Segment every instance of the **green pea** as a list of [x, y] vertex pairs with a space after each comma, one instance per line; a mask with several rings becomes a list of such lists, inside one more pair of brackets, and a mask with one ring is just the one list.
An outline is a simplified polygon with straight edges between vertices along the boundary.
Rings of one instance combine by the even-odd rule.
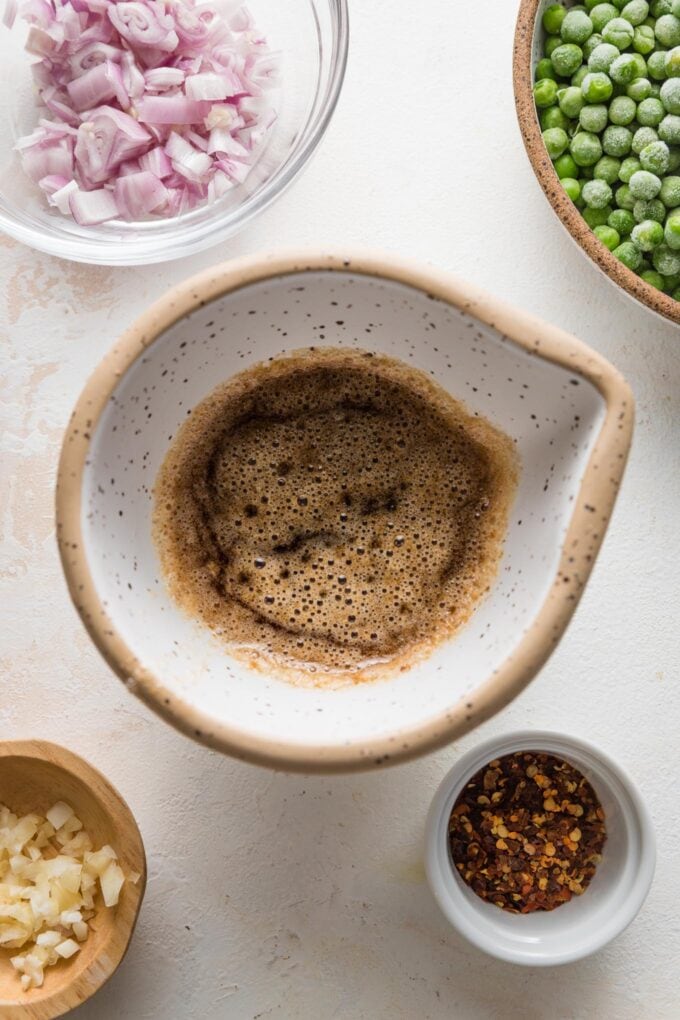
[[659, 136], [655, 129], [651, 127], [642, 127], [636, 130], [632, 140], [632, 150], [637, 155], [649, 144], [657, 140]]
[[643, 78], [647, 76], [647, 64], [645, 58], [639, 53], [633, 52], [629, 54], [635, 65], [635, 73], [634, 78]]
[[542, 135], [543, 140], [551, 160], [557, 159], [568, 147], [569, 141], [567, 134], [562, 128], [556, 127], [544, 131]]
[[656, 18], [660, 17], [666, 14], [672, 13], [672, 0], [652, 0], [650, 7], [650, 11], [653, 17]]
[[626, 91], [627, 96], [637, 103], [641, 102], [649, 97], [651, 90], [651, 85], [648, 79], [642, 77], [636, 79], [627, 86]]
[[631, 235], [631, 239], [638, 249], [644, 252], [650, 252], [664, 240], [664, 229], [660, 223], [654, 220], [644, 220], [633, 228]]
[[655, 82], [651, 82], [650, 95], [651, 98], [660, 98], [660, 90], [661, 86], [659, 85], [658, 81], [653, 81]]
[[571, 119], [576, 119], [585, 104], [585, 100], [582, 93], [581, 89], [574, 86], [570, 86], [560, 90], [557, 95], [559, 107], [565, 116]]
[[572, 156], [567, 152], [554, 161], [554, 168], [557, 174], [560, 179], [571, 178], [578, 178], [578, 173], [579, 169]]
[[674, 275], [680, 273], [680, 252], [672, 249], [666, 244], [661, 244], [654, 250], [652, 258], [653, 264], [655, 269], [664, 276]]
[[574, 178], [568, 177], [561, 179], [561, 184], [569, 198], [574, 202], [577, 202], [581, 194], [581, 187], [578, 180]]
[[555, 35], [553, 36], [547, 36], [544, 48], [545, 57], [549, 58], [554, 50], [554, 49], [563, 44], [560, 35]]
[[634, 271], [638, 270], [642, 261], [642, 257], [640, 252], [634, 244], [630, 241], [625, 241], [613, 250], [613, 254], [625, 265], [630, 269]]
[[633, 208], [633, 216], [637, 224], [648, 220], [653, 220], [662, 224], [666, 216], [666, 211], [662, 202], [658, 199], [649, 199], [651, 200], [637, 199]]
[[623, 85], [627, 85], [639, 76], [637, 65], [633, 54], [622, 54], [613, 61], [609, 69], [609, 75], [616, 84]]
[[680, 78], [680, 46], [676, 46], [665, 54], [664, 63], [664, 67], [666, 74], [669, 79], [676, 79]]
[[652, 98], [647, 98], [640, 103], [637, 109], [637, 118], [640, 125], [655, 127], [661, 123], [665, 114], [664, 106], [660, 100]]
[[596, 209], [591, 207], [587, 207], [582, 210], [582, 214], [583, 218], [592, 230], [597, 226], [605, 225], [612, 210], [609, 205], [603, 209]]
[[551, 60], [547, 58], [543, 58], [537, 63], [535, 71], [535, 78], [537, 81], [547, 79], [557, 80], [557, 74]]
[[604, 245], [611, 251], [621, 243], [621, 238], [618, 232], [613, 228], [606, 224], [602, 224], [595, 227], [593, 232]]
[[646, 57], [647, 55], [652, 53], [656, 45], [656, 41], [653, 28], [646, 25], [641, 25], [635, 28], [633, 42], [633, 47], [634, 51]]
[[612, 198], [612, 189], [605, 181], [594, 179], [585, 183], [582, 189], [582, 196], [586, 204], [589, 208], [601, 210], [610, 205]]
[[665, 64], [666, 50], [657, 50], [648, 56], [647, 61], [648, 74], [650, 78], [661, 81], [666, 78]]
[[602, 156], [602, 144], [596, 134], [584, 132], [579, 132], [571, 139], [570, 150], [571, 154], [577, 165], [581, 167], [594, 166]]
[[669, 214], [665, 224], [664, 233], [665, 244], [674, 251], [680, 251], [680, 209], [676, 209]]
[[663, 276], [654, 270], [646, 270], [640, 273], [641, 278], [647, 283], [659, 290], [664, 290], [664, 280]]
[[630, 188], [629, 185], [622, 185], [616, 190], [615, 199], [616, 204], [619, 209], [625, 209], [632, 213], [636, 201], [630, 192]]
[[607, 125], [608, 119], [608, 108], [603, 104], [586, 106], [581, 111], [579, 118], [579, 122], [584, 131], [594, 133], [599, 133], [603, 131]]
[[668, 171], [669, 166], [670, 154], [669, 149], [665, 142], [661, 141], [651, 143], [642, 150], [639, 156], [642, 169], [648, 171], [661, 177]]
[[663, 180], [661, 189], [659, 193], [659, 198], [667, 209], [674, 209], [680, 207], [680, 176], [668, 176]]
[[579, 46], [571, 43], [567, 43], [559, 46], [553, 51], [550, 59], [553, 67], [557, 74], [562, 77], [569, 77], [576, 72], [581, 65], [583, 57], [583, 52]]
[[680, 44], [680, 18], [676, 17], [672, 14], [668, 14], [661, 17], [656, 21], [655, 28], [655, 35], [659, 45], [670, 48]]
[[625, 96], [619, 96], [612, 100], [609, 107], [609, 119], [613, 125], [628, 125], [635, 119], [637, 108], [636, 103], [631, 99]]
[[606, 73], [615, 59], [621, 55], [617, 47], [607, 43], [602, 43], [595, 48], [590, 55], [588, 61], [588, 67], [591, 72], [602, 72]]
[[560, 27], [560, 34], [564, 42], [569, 43], [581, 44], [587, 40], [592, 34], [594, 29], [593, 24], [590, 18], [586, 13], [572, 9], [569, 10], [564, 18]]
[[626, 156], [630, 152], [633, 136], [629, 128], [623, 126], [611, 125], [604, 130], [602, 141], [602, 148], [606, 154], [620, 158]]
[[601, 33], [607, 23], [618, 16], [617, 8], [610, 3], [599, 3], [591, 9], [590, 16], [595, 32]]
[[545, 78], [536, 82], [533, 89], [534, 98], [537, 108], [542, 109], [554, 105], [557, 97], [558, 86], [556, 82], [549, 78]]
[[630, 191], [634, 198], [639, 199], [654, 199], [658, 194], [661, 187], [661, 179], [655, 174], [645, 170], [640, 170], [633, 174], [630, 180], [629, 185]]
[[589, 72], [587, 65], [582, 65], [571, 78], [571, 85], [577, 87], [581, 87], [583, 81]]
[[635, 224], [634, 217], [630, 211], [622, 208], [617, 208], [608, 216], [607, 224], [617, 231], [622, 238], [630, 235]]
[[604, 40], [616, 46], [621, 52], [632, 45], [634, 37], [634, 27], [620, 16], [609, 21], [603, 28], [602, 33]]
[[621, 11], [621, 17], [628, 21], [634, 26], [639, 26], [646, 20], [649, 14], [649, 4], [644, 0], [629, 0]]
[[587, 74], [582, 83], [581, 87], [583, 95], [587, 103], [598, 104], [606, 102], [612, 95], [613, 87], [610, 78], [605, 74], [601, 72], [592, 72]]
[[543, 131], [553, 128], [560, 128], [565, 131], [569, 129], [571, 121], [562, 112], [558, 106], [553, 106], [547, 108], [541, 112], [539, 119]]
[[559, 34], [561, 26], [567, 13], [565, 8], [559, 4], [555, 3], [548, 6], [543, 14], [542, 21], [543, 27], [548, 34]]
[[627, 157], [621, 164], [619, 172], [619, 180], [626, 184], [628, 184], [633, 174], [642, 168], [639, 160], [633, 157]]
[[608, 185], [614, 185], [619, 179], [619, 175], [621, 164], [619, 160], [614, 157], [605, 155], [594, 165], [594, 179], [604, 180]]
[[680, 116], [671, 114], [667, 114], [660, 123], [658, 131], [660, 139], [671, 145], [680, 145]]

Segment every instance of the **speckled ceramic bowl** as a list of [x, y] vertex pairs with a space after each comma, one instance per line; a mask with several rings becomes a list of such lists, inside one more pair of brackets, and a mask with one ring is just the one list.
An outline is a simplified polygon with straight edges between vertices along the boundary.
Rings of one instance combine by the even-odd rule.
[[[515, 33], [513, 67], [515, 99], [518, 120], [527, 153], [536, 176], [548, 200], [562, 223], [581, 249], [611, 281], [639, 303], [671, 322], [680, 323], [680, 303], [647, 283], [621, 263], [596, 237], [560, 184], [544, 145], [533, 96], [534, 69], [542, 54], [544, 32], [541, 22], [543, 11], [553, 0], [521, 0]], [[567, 7], [573, 6], [574, 0], [559, 0]]]
[[[92, 376], [79, 400], [65, 436], [58, 477], [57, 522], [61, 556], [72, 598], [97, 646], [125, 683], [166, 719], [204, 743], [237, 756], [282, 768], [315, 771], [363, 768], [408, 758], [451, 741], [500, 709], [529, 682], [557, 644], [577, 604], [604, 535], [625, 464], [633, 425], [633, 401], [625, 381], [606, 361], [573, 337], [508, 307], [447, 274], [389, 257], [302, 253], [240, 260], [206, 271], [164, 296], [122, 337]], [[431, 374], [453, 394], [515, 439], [523, 467], [497, 580], [467, 625], [423, 662], [389, 680], [331, 690], [308, 690], [257, 673], [231, 658], [209, 631], [183, 615], [168, 596], [151, 536], [152, 486], [170, 442], [188, 412], [221, 381], [246, 367], [287, 350], [318, 344], [365, 348], [400, 358]]]

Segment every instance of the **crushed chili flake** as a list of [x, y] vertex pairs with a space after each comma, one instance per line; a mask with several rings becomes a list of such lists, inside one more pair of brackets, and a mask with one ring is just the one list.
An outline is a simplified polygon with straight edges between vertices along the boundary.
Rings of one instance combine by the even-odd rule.
[[512, 913], [528, 913], [539, 910], [550, 911], [585, 891], [595, 872], [606, 838], [604, 811], [590, 783], [574, 766], [549, 754], [523, 750], [489, 762], [473, 776], [456, 800], [449, 822], [449, 841], [453, 863], [462, 878], [480, 898]]

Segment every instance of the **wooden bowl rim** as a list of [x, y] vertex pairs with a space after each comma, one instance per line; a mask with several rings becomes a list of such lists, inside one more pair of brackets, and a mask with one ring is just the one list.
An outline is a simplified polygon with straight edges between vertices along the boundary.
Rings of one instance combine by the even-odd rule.
[[[103, 967], [101, 953], [94, 956], [89, 966], [68, 984], [33, 1002], [18, 987], [16, 1000], [0, 1000], [0, 1015], [3, 1020], [52, 1020], [83, 1004], [103, 986], [115, 972], [125, 956], [134, 931], [145, 892], [147, 873], [144, 843], [135, 818], [123, 797], [101, 772], [80, 756], [59, 745], [43, 740], [0, 741], [0, 765], [5, 758], [29, 758], [51, 764], [66, 771], [87, 788], [111, 818], [114, 826], [132, 845], [135, 856], [139, 858], [140, 880], [130, 887], [132, 895], [127, 912], [116, 914], [110, 939], [105, 943], [106, 953]], [[48, 970], [44, 979], [47, 986], [52, 972]]]
[[532, 53], [537, 12], [543, 0], [521, 0], [515, 30], [513, 56], [513, 79], [516, 113], [525, 148], [536, 177], [551, 206], [565, 227], [587, 256], [616, 284], [637, 301], [670, 322], [680, 323], [680, 302], [651, 286], [620, 262], [598, 239], [559, 184], [558, 179], [544, 145], [533, 97]]

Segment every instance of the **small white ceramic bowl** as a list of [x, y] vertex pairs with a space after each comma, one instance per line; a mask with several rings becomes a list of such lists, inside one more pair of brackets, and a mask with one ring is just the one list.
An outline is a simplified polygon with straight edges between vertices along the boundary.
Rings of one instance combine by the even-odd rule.
[[[550, 966], [572, 962], [596, 952], [621, 933], [638, 914], [652, 883], [656, 855], [654, 830], [649, 812], [629, 777], [612, 759], [588, 742], [563, 734], [539, 731], [520, 731], [488, 739], [460, 758], [443, 780], [434, 798], [426, 824], [426, 875], [435, 898], [451, 925], [479, 949], [504, 961], [531, 966]], [[573, 764], [589, 780], [605, 811], [607, 834], [602, 860], [586, 892], [552, 911], [522, 915], [512, 914], [480, 899], [461, 879], [451, 861], [448, 836], [449, 817], [462, 788], [480, 768], [497, 757], [525, 750], [548, 752]]]
[[[185, 732], [215, 748], [276, 767], [312, 771], [364, 768], [408, 758], [448, 742], [497, 711], [528, 683], [555, 647], [576, 606], [604, 535], [626, 461], [633, 425], [633, 400], [621, 375], [593, 350], [557, 329], [510, 308], [448, 274], [383, 255], [302, 252], [240, 260], [208, 270], [165, 295], [115, 345], [86, 385], [65, 435], [57, 487], [57, 529], [62, 560], [73, 599], [94, 641], [130, 689]], [[206, 628], [185, 616], [169, 596], [151, 535], [152, 486], [173, 437], [189, 412], [221, 382], [249, 366], [294, 349], [315, 345], [357, 347], [397, 357], [435, 377], [449, 392], [508, 433], [516, 443], [523, 466], [500, 569], [489, 594], [463, 629], [413, 668], [388, 680], [323, 690], [297, 687], [255, 671], [233, 658]]]

